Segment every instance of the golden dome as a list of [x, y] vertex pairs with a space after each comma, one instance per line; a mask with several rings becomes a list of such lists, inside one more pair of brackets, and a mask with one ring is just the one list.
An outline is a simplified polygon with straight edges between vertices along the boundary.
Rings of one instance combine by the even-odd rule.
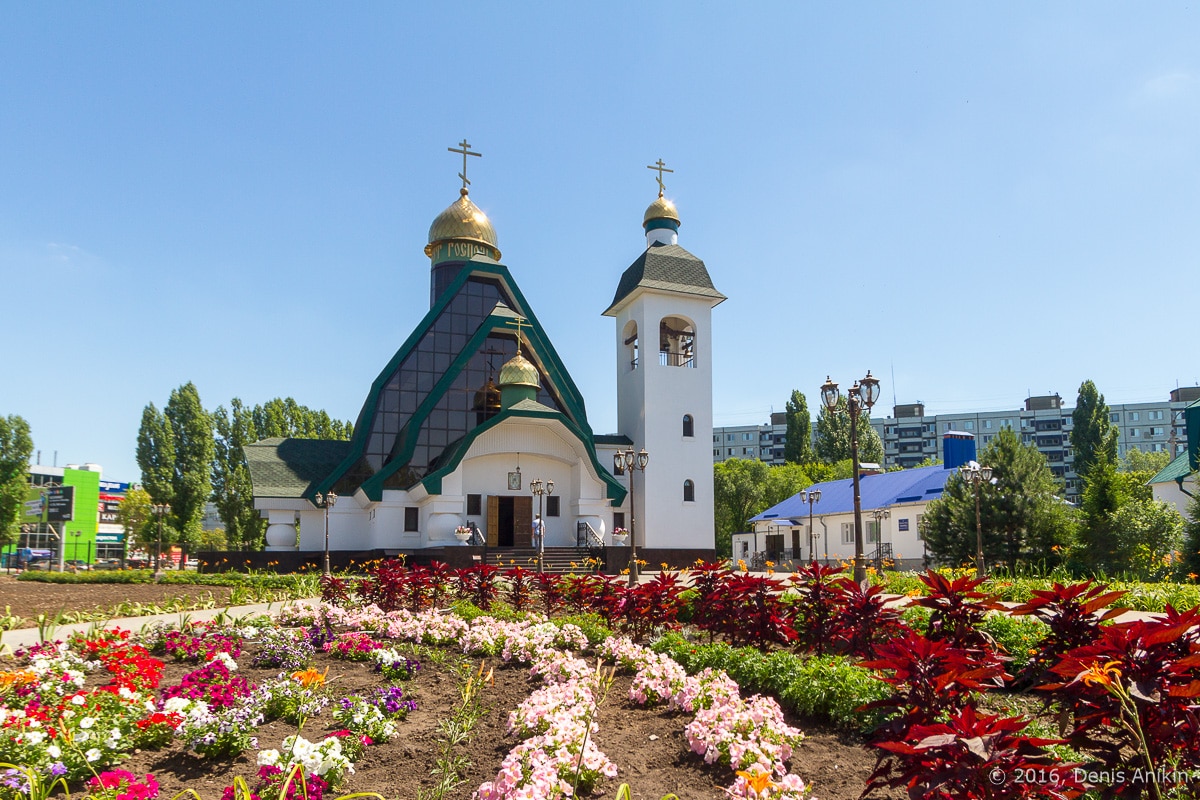
[[538, 371], [535, 365], [518, 352], [513, 358], [503, 364], [500, 370], [498, 383], [500, 387], [513, 386], [529, 386], [535, 388], [540, 388], [540, 379]]
[[670, 219], [680, 224], [680, 220], [675, 207], [673, 203], [660, 194], [656, 200], [648, 207], [645, 213], [643, 223], [647, 223], [655, 219]]
[[451, 240], [478, 242], [497, 249], [497, 238], [495, 230], [486, 216], [468, 197], [467, 188], [462, 188], [459, 200], [453, 203], [434, 220], [429, 230], [428, 243], [433, 244], [439, 242]]

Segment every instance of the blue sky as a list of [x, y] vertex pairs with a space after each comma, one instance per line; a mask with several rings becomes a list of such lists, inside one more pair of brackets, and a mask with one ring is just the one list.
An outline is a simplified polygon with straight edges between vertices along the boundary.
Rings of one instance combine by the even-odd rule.
[[1029, 393], [1059, 392], [1072, 403], [1081, 380], [1092, 378], [1111, 403], [1161, 400], [1172, 387], [1200, 382], [1195, 311], [1200, 305], [1200, 10], [1180, 3], [778, 3], [468, 3], [145, 4], [7, 3], [0, 12], [0, 327], [6, 353], [0, 411], [29, 419], [43, 463], [98, 462], [112, 479], [136, 479], [135, 438], [142, 409], [190, 379], [207, 406], [288, 396], [353, 421], [372, 380], [428, 308], [427, 226], [457, 195], [460, 160], [445, 149], [466, 137], [483, 158], [471, 160], [472, 199], [492, 218], [507, 263], [586, 398], [594, 431], [616, 429], [614, 323], [602, 316], [622, 271], [645, 248], [640, 216], [657, 191], [648, 163], [668, 162], [667, 191], [683, 217], [679, 243], [701, 258], [728, 300], [713, 312], [716, 424], [760, 424], [799, 387], [814, 407], [826, 373], [846, 385], [870, 369], [883, 380], [883, 404], [924, 401], [930, 412], [1016, 408]]

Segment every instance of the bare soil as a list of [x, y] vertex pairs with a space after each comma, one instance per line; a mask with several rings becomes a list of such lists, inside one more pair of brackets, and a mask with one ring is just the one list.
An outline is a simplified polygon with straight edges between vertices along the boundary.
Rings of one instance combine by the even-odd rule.
[[7, 614], [20, 617], [22, 621], [17, 627], [36, 627], [38, 614], [86, 612], [111, 617], [122, 603], [140, 603], [146, 605], [162, 605], [179, 597], [202, 603], [211, 600], [217, 608], [226, 605], [232, 589], [228, 587], [178, 584], [139, 584], [125, 583], [103, 584], [64, 584], [17, 580], [14, 576], [0, 575], [0, 607], [5, 608]]

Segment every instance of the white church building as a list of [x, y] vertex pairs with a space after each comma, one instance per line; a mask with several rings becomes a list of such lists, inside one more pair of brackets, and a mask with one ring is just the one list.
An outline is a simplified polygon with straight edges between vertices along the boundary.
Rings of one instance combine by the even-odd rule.
[[[458, 199], [432, 221], [425, 253], [431, 261], [430, 309], [371, 384], [350, 441], [271, 439], [246, 447], [256, 507], [268, 521], [267, 544], [273, 554], [321, 555], [325, 547], [326, 510], [317, 504], [332, 491], [338, 499], [328, 510], [328, 545], [336, 566], [339, 554], [404, 555], [467, 564], [478, 549], [455, 533], [473, 527], [491, 552], [530, 546], [533, 517], [542, 507], [546, 548], [593, 544], [614, 547], [613, 530], [634, 528], [640, 558], [679, 565], [714, 555], [714, 514], [712, 465], [712, 309], [726, 298], [714, 287], [703, 262], [678, 245], [679, 215], [663, 194], [660, 171], [659, 196], [644, 213], [645, 249], [623, 273], [605, 315], [613, 318], [618, 398], [618, 432], [595, 435], [587, 420], [582, 396], [502, 258], [492, 224], [469, 197], [466, 178]], [[612, 457], [617, 450], [649, 451], [647, 469], [619, 475]], [[530, 488], [533, 480], [553, 481], [554, 493], [535, 498]], [[608, 563], [624, 566], [619, 550]], [[629, 479], [636, 480], [630, 507]]]

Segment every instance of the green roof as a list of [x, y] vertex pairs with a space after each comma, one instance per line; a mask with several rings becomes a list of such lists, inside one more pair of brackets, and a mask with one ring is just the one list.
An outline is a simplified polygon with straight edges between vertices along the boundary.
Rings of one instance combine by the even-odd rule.
[[347, 441], [282, 438], [270, 438], [246, 446], [245, 451], [255, 496], [260, 497], [301, 498], [329, 475], [350, 452], [351, 442]]
[[1179, 455], [1150, 479], [1149, 484], [1173, 482], [1180, 482], [1191, 474], [1192, 470], [1190, 469], [1188, 453], [1184, 452]]
[[594, 443], [598, 445], [632, 445], [632, 440], [627, 436], [623, 434], [601, 434], [592, 436]]
[[610, 315], [615, 307], [638, 288], [656, 289], [690, 294], [712, 298], [715, 305], [727, 298], [715, 288], [703, 262], [680, 246], [672, 244], [656, 243], [649, 247], [622, 275], [612, 303], [603, 314]]

